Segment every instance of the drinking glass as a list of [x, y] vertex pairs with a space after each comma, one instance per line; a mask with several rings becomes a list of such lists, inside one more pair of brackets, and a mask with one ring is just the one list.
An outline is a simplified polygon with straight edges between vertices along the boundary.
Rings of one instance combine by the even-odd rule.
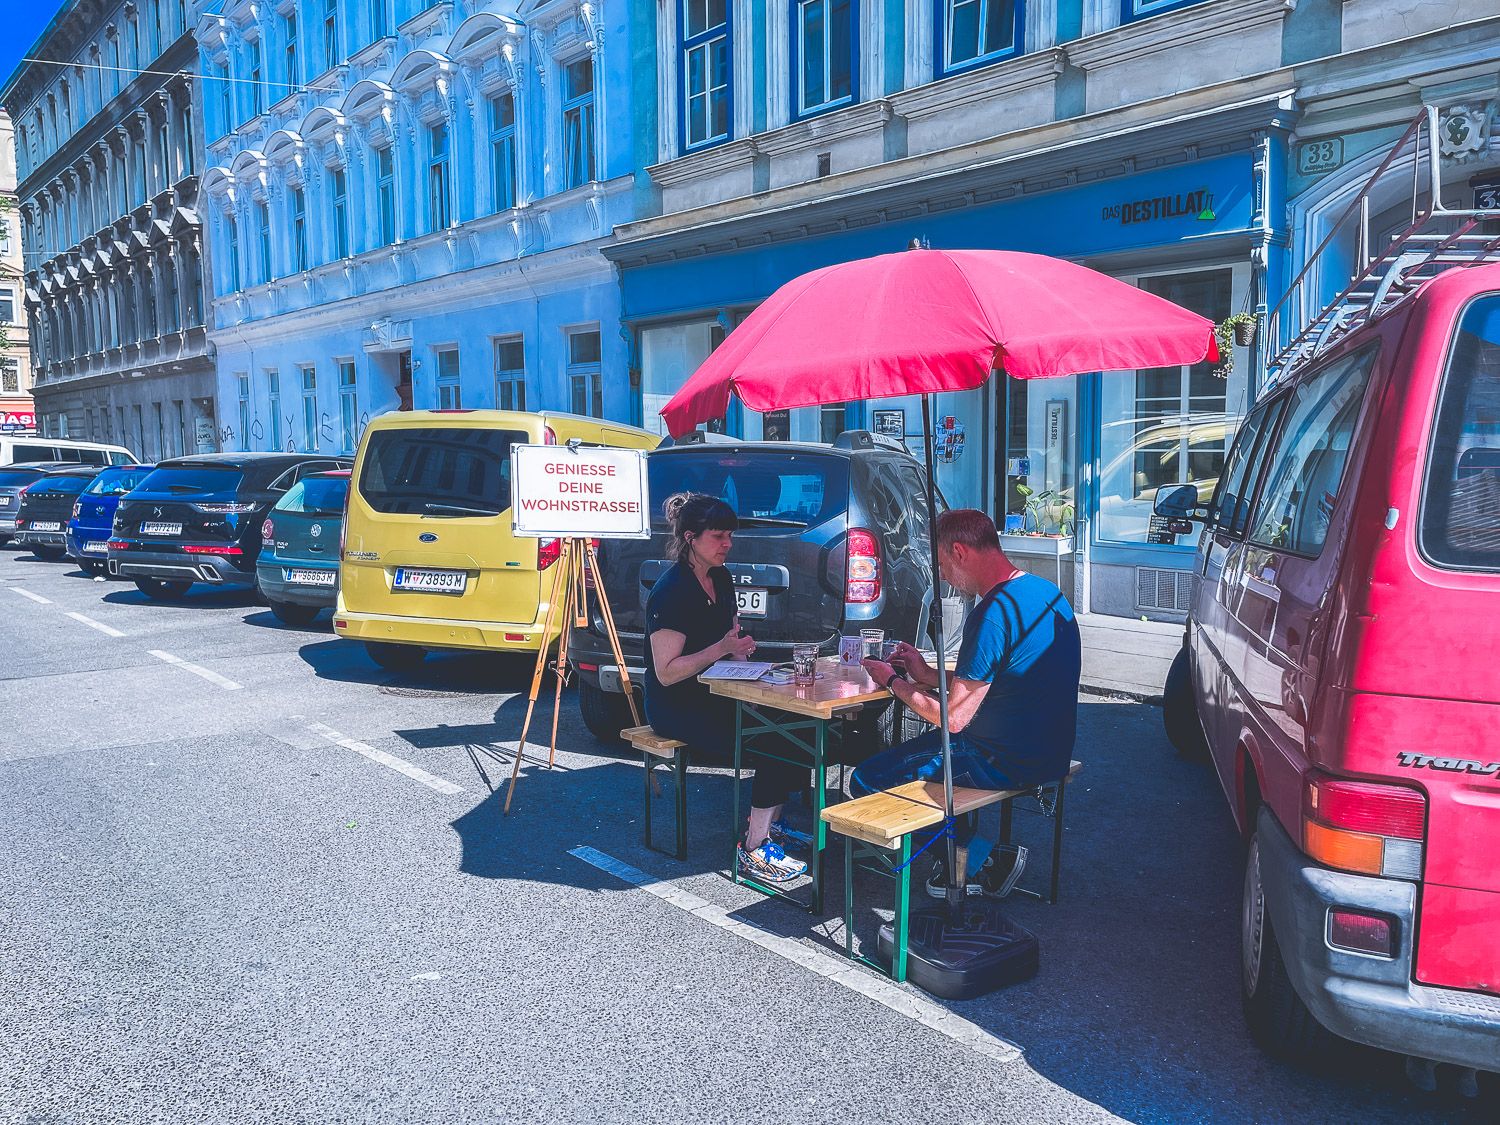
[[794, 683], [801, 685], [806, 685], [814, 683], [816, 679], [816, 664], [818, 653], [818, 646], [814, 644], [800, 644], [793, 647], [793, 661]]
[[881, 658], [882, 648], [885, 638], [885, 630], [878, 628], [867, 628], [860, 631], [863, 647], [864, 658], [877, 660]]

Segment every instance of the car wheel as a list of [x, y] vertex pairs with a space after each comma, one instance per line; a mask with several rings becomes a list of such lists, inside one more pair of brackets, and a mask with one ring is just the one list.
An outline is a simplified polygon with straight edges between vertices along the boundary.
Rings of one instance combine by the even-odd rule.
[[579, 708], [585, 725], [596, 740], [605, 745], [615, 745], [621, 743], [620, 732], [631, 724], [632, 718], [629, 707], [621, 693], [608, 692], [585, 680], [580, 679], [578, 685]]
[[183, 597], [188, 591], [191, 585], [190, 581], [169, 581], [147, 578], [139, 578], [134, 580], [137, 589], [148, 598], [157, 599], [174, 599]]
[[1292, 985], [1265, 902], [1260, 863], [1259, 832], [1251, 836], [1246, 855], [1242, 905], [1241, 956], [1242, 1006], [1252, 1037], [1263, 1050], [1276, 1057], [1294, 1062], [1324, 1055], [1335, 1037], [1318, 1023]]
[[279, 620], [290, 625], [303, 626], [311, 624], [316, 618], [319, 612], [319, 607], [273, 601], [269, 601], [270, 612]]
[[1192, 681], [1188, 651], [1184, 648], [1179, 650], [1170, 667], [1163, 690], [1163, 722], [1168, 739], [1182, 757], [1194, 760], [1205, 760], [1209, 754], [1209, 748], [1203, 732]]
[[366, 641], [365, 645], [367, 652], [373, 661], [382, 668], [394, 672], [401, 672], [413, 670], [425, 660], [426, 650], [419, 646], [398, 643]]

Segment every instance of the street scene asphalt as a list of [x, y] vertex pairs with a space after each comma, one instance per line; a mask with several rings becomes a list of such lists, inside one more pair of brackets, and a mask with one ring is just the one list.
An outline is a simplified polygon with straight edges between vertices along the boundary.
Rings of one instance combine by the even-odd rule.
[[[690, 786], [690, 860], [681, 864], [641, 846], [641, 765], [592, 739], [564, 691], [556, 768], [526, 763], [510, 817], [499, 808], [525, 706], [529, 664], [483, 656], [440, 656], [403, 678], [377, 669], [360, 646], [334, 638], [325, 616], [306, 630], [279, 625], [250, 595], [197, 593], [170, 605], [9, 548], [0, 551], [1, 689], [7, 721], [0, 735], [0, 1122], [830, 1121], [1430, 1122], [1481, 1118], [1483, 1107], [1429, 1099], [1406, 1084], [1401, 1059], [1359, 1048], [1319, 1072], [1273, 1062], [1251, 1045], [1238, 1010], [1239, 845], [1212, 773], [1171, 753], [1153, 707], [1091, 697], [1082, 706], [1077, 754], [1085, 769], [1070, 791], [1061, 902], [1014, 901], [1012, 915], [1042, 938], [1041, 974], [977, 1001], [943, 1002], [842, 961], [842, 864], [831, 862], [827, 910], [819, 918], [727, 882], [731, 780], [722, 769], [695, 769]], [[860, 885], [862, 939], [872, 939], [882, 887]], [[1017, 817], [1040, 866], [1046, 831]], [[541, 709], [528, 755], [543, 758], [548, 709]], [[659, 828], [670, 826], [670, 796], [661, 796]]]

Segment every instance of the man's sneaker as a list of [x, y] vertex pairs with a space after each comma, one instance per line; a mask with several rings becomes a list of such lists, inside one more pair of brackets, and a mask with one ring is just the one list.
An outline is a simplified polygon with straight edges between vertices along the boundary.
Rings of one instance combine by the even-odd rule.
[[[1012, 891], [1026, 865], [1027, 849], [1019, 845], [996, 845], [975, 879], [966, 884], [965, 893], [972, 896], [987, 895], [1003, 899]], [[938, 899], [946, 898], [948, 883], [946, 859], [938, 859], [934, 863], [926, 885], [928, 896]]]
[[784, 820], [776, 820], [770, 824], [770, 841], [784, 850], [790, 849], [801, 850], [812, 847], [815, 839], [810, 835], [792, 827]]
[[741, 842], [738, 851], [738, 861], [741, 874], [748, 875], [756, 879], [769, 882], [785, 882], [798, 878], [806, 872], [807, 866], [804, 862], [789, 858], [780, 846], [768, 839], [757, 847], [748, 851]]

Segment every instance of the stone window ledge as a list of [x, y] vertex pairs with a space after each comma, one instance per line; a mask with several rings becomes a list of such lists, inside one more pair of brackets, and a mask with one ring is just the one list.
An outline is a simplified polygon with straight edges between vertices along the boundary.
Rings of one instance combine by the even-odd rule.
[[908, 119], [919, 118], [1007, 95], [1041, 82], [1056, 78], [1064, 70], [1065, 56], [1062, 48], [1051, 48], [980, 67], [961, 74], [890, 95], [889, 101], [896, 114]]
[[1281, 22], [1296, 6], [1297, 0], [1210, 0], [1204, 4], [1129, 23], [1068, 44], [1063, 48], [1070, 63], [1086, 71], [1123, 62], [1131, 61], [1231, 34], [1243, 33]]

